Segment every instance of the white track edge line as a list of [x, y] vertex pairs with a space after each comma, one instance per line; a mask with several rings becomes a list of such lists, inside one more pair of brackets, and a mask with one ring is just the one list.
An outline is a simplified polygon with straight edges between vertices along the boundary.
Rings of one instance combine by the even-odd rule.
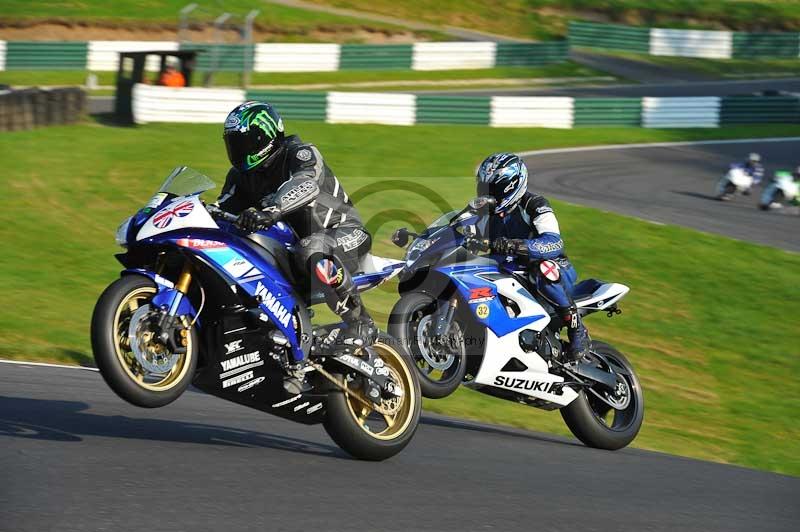
[[719, 140], [685, 141], [646, 143], [618, 144], [609, 145], [576, 147], [533, 150], [516, 153], [521, 157], [540, 155], [592, 151], [645, 148], [671, 147], [701, 145], [714, 145], [756, 143], [787, 142], [793, 142], [800, 141], [800, 137], [767, 137], [763, 138], [733, 139]]
[[0, 359], [0, 363], [6, 364], [23, 365], [29, 366], [50, 367], [54, 368], [75, 369], [91, 371], [95, 372], [100, 371], [96, 368], [72, 365], [52, 364], [48, 363], [34, 362], [11, 360]]

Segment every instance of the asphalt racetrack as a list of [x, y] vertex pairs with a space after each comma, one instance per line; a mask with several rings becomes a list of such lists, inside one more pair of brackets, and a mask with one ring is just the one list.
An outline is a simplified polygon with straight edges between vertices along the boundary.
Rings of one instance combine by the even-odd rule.
[[789, 207], [780, 211], [762, 211], [757, 208], [760, 186], [749, 196], [738, 196], [726, 203], [714, 199], [715, 186], [720, 177], [725, 174], [730, 163], [744, 160], [752, 150], [761, 154], [768, 179], [777, 168], [791, 170], [800, 165], [800, 138], [775, 142], [705, 143], [656, 147], [635, 147], [622, 149], [556, 150], [526, 154], [525, 159], [531, 174], [531, 189], [545, 196], [642, 218], [650, 221], [680, 225], [744, 240], [800, 252], [800, 213], [796, 207]]
[[569, 439], [424, 415], [416, 437], [402, 453], [383, 463], [358, 462], [349, 458], [332, 443], [320, 426], [304, 427], [191, 390], [167, 408], [148, 410], [130, 406], [114, 395], [95, 371], [0, 363], [0, 530], [9, 532], [80, 531], [236, 531], [240, 530], [377, 531], [539, 531], [795, 531], [800, 520], [800, 479], [633, 449], [611, 452], [589, 449]]

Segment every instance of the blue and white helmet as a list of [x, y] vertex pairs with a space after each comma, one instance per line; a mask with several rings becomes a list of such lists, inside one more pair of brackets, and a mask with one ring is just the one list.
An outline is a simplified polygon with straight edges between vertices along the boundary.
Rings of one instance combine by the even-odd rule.
[[494, 197], [498, 203], [494, 212], [498, 214], [510, 211], [521, 200], [527, 189], [528, 183], [528, 171], [526, 165], [519, 156], [511, 153], [495, 153], [486, 158], [480, 165], [477, 172], [477, 194], [481, 196], [488, 195]]

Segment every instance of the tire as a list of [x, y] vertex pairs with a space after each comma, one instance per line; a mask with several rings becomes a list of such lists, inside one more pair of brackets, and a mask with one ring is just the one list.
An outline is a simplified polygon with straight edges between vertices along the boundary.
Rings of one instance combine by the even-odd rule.
[[760, 203], [759, 207], [763, 210], [769, 210], [773, 208], [772, 205], [776, 203], [782, 205], [785, 199], [784, 195], [782, 190], [776, 190], [776, 191], [769, 200], [768, 202], [764, 203]]
[[587, 446], [607, 450], [616, 450], [624, 447], [633, 441], [640, 430], [644, 414], [644, 399], [641, 385], [629, 361], [618, 351], [607, 343], [593, 341], [592, 350], [609, 358], [630, 372], [630, 376], [624, 376], [630, 391], [630, 402], [624, 411], [616, 416], [611, 427], [599, 418], [597, 412], [605, 408], [607, 412], [613, 410], [590, 392], [582, 390], [577, 398], [560, 410], [562, 417], [573, 434]]
[[[191, 328], [188, 339], [187, 353], [179, 356], [169, 372], [162, 378], [157, 374], [146, 372], [135, 360], [124, 344], [124, 340], [127, 336], [127, 324], [133, 311], [132, 302], [136, 301], [137, 308], [151, 299], [156, 292], [155, 284], [147, 277], [136, 275], [127, 275], [112, 283], [101, 295], [95, 307], [91, 324], [91, 341], [95, 361], [104, 380], [119, 397], [136, 406], [147, 408], [161, 407], [174, 401], [186, 390], [194, 376], [197, 364], [198, 336], [195, 328]], [[141, 380], [137, 380], [137, 375], [142, 375]]]
[[[332, 383], [329, 388], [326, 413], [323, 426], [335, 443], [346, 452], [357, 459], [372, 461], [380, 461], [390, 458], [404, 449], [414, 436], [418, 425], [421, 409], [421, 400], [418, 380], [411, 358], [397, 342], [386, 335], [382, 335], [374, 347], [395, 376], [399, 375], [404, 387], [404, 395], [395, 420], [395, 428], [390, 426], [383, 432], [370, 431], [366, 428], [367, 422], [360, 422], [353, 405], [360, 407], [364, 404], [346, 394]], [[373, 411], [367, 417], [379, 417]], [[342, 379], [342, 374], [333, 374], [338, 379]]]
[[[427, 398], [437, 399], [449, 396], [458, 388], [464, 378], [467, 364], [466, 351], [463, 340], [460, 344], [458, 353], [449, 353], [446, 361], [438, 361], [434, 363], [449, 364], [445, 369], [438, 369], [431, 365], [429, 354], [427, 360], [423, 352], [430, 353], [429, 348], [420, 344], [418, 328], [421, 319], [432, 314], [435, 310], [436, 299], [422, 292], [413, 292], [403, 295], [392, 310], [389, 320], [388, 332], [402, 344], [409, 352], [414, 362], [414, 367], [418, 375], [422, 395]], [[452, 325], [458, 326], [455, 318]]]
[[727, 182], [722, 189], [722, 191], [718, 194], [717, 199], [721, 201], [726, 201], [731, 199], [734, 195], [736, 191], [736, 187], [732, 182]]

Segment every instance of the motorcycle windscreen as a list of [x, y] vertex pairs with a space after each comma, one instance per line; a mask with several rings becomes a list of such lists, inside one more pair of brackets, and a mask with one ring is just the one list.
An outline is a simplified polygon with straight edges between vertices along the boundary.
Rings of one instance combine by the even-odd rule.
[[216, 187], [216, 185], [210, 178], [196, 170], [185, 166], [179, 166], [172, 171], [158, 190], [157, 192], [171, 194], [177, 196], [187, 196], [201, 193]]

